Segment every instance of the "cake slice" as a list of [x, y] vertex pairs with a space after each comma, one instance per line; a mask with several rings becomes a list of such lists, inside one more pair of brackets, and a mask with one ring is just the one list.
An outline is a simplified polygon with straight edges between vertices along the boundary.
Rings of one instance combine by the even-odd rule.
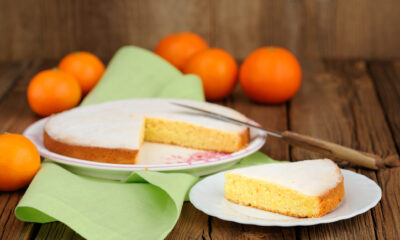
[[343, 177], [341, 172], [337, 165], [331, 160], [327, 159], [322, 159], [318, 160], [310, 160], [288, 163], [281, 163], [269, 164], [238, 169], [230, 171], [225, 174], [226, 180], [224, 187], [225, 193], [225, 198], [232, 202], [294, 217], [318, 217], [322, 216], [336, 208], [344, 197], [344, 190]]
[[[132, 100], [124, 100], [80, 107], [51, 116], [44, 127], [44, 144], [47, 149], [60, 154], [80, 159], [117, 164], [135, 164], [137, 155], [144, 141], [168, 144], [203, 150], [229, 153], [244, 149], [249, 144], [249, 132], [248, 128], [213, 119], [173, 105], [163, 99], [152, 99], [145, 101], [145, 105], [139, 105], [144, 101]], [[246, 117], [231, 109], [213, 104], [191, 101], [191, 105], [220, 113], [242, 121], [247, 121]]]

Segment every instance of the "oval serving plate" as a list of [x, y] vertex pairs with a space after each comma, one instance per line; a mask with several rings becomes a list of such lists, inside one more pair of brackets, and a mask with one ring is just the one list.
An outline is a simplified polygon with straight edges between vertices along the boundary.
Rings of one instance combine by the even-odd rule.
[[[201, 176], [206, 175], [223, 170], [233, 165], [241, 159], [257, 151], [265, 144], [267, 134], [251, 129], [250, 130], [250, 144], [245, 149], [229, 154], [223, 154], [186, 148], [170, 145], [145, 142], [138, 156], [138, 164], [117, 164], [103, 163], [73, 158], [55, 153], [49, 150], [44, 146], [43, 139], [43, 128], [48, 118], [44, 118], [32, 124], [24, 131], [23, 135], [29, 138], [37, 147], [41, 155], [48, 159], [61, 164], [68, 169], [73, 172], [84, 175], [108, 179], [122, 180], [129, 176], [132, 171], [145, 169], [154, 171], [173, 172], [183, 172]], [[137, 104], [144, 105], [149, 101], [161, 101], [160, 99], [135, 99]], [[163, 99], [162, 101], [172, 101], [184, 104], [189, 104], [194, 101], [187, 100], [167, 99]], [[250, 119], [247, 119], [250, 124], [260, 125]], [[203, 103], [207, 105], [211, 103]]]

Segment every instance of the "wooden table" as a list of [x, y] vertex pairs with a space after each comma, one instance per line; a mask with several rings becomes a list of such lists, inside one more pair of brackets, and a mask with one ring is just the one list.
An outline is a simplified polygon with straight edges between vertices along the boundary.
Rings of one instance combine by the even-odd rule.
[[[304, 71], [303, 84], [298, 94], [289, 103], [278, 105], [261, 105], [250, 102], [240, 89], [235, 90], [234, 95], [222, 103], [242, 112], [265, 126], [281, 130], [289, 129], [303, 134], [307, 134], [351, 147], [381, 155], [396, 164], [400, 163], [398, 155], [400, 147], [400, 62], [305, 60], [301, 61]], [[373, 171], [345, 166], [348, 168], [365, 175], [377, 182], [383, 190], [383, 197], [379, 204], [370, 211], [351, 219], [334, 223], [307, 227], [292, 227], [286, 228], [243, 225], [224, 221], [208, 216], [197, 210], [189, 203], [185, 203], [180, 219], [167, 239], [321, 239], [398, 239], [400, 235], [400, 168], [395, 167], [377, 171]], [[32, 60], [23, 62], [7, 63], [0, 63], [0, 132], [15, 132], [20, 133], [30, 124], [39, 119], [29, 108], [26, 98], [27, 84], [34, 74], [41, 70], [55, 66], [55, 61]], [[81, 237], [69, 228], [61, 223], [40, 224], [24, 223], [16, 219], [13, 210], [24, 193], [24, 189], [16, 192], [0, 192], [0, 239], [80, 239]], [[321, 156], [296, 148], [292, 148], [270, 137], [261, 151], [276, 159], [289, 160], [293, 161], [321, 157]]]

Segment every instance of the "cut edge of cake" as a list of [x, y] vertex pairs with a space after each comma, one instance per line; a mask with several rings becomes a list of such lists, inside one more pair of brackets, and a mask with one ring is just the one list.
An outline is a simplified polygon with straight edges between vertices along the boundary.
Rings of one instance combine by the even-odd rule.
[[160, 118], [152, 117], [145, 117], [145, 129], [144, 140], [150, 142], [168, 144], [191, 148], [208, 151], [231, 153], [238, 151], [248, 146], [250, 135], [248, 127], [244, 132], [235, 133], [199, 126], [191, 123], [183, 122]]

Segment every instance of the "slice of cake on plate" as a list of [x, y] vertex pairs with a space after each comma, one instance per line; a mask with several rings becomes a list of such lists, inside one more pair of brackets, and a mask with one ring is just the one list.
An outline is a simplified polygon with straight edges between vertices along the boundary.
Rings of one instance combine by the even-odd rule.
[[232, 202], [290, 216], [299, 217], [318, 217], [322, 216], [336, 208], [342, 200], [344, 196], [344, 186], [342, 173], [336, 164], [332, 161], [328, 159], [323, 159], [319, 160], [310, 160], [288, 163], [276, 163], [237, 169], [230, 171], [225, 174], [226, 180], [224, 187], [225, 191], [225, 198]]
[[[245, 148], [249, 142], [249, 132], [248, 128], [216, 120], [173, 105], [163, 99], [149, 99], [144, 101], [132, 100], [125, 100], [80, 107], [51, 116], [44, 127], [44, 144], [47, 149], [60, 154], [80, 159], [119, 164], [135, 164], [135, 160], [144, 141], [169, 144], [185, 147], [227, 153], [231, 153]], [[220, 113], [242, 121], [247, 121], [246, 117], [231, 109], [213, 104], [190, 101], [191, 105]]]

